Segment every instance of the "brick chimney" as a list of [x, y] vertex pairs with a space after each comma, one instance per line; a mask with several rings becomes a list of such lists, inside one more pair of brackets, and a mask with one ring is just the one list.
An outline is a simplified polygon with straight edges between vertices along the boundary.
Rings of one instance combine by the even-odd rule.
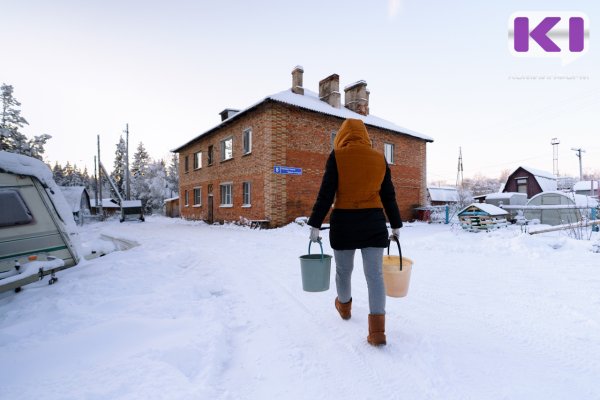
[[345, 107], [353, 111], [362, 115], [369, 115], [369, 95], [370, 93], [367, 89], [367, 83], [363, 80], [359, 81], [349, 85], [344, 88], [345, 94]]
[[304, 73], [302, 66], [296, 66], [292, 72], [292, 92], [297, 94], [304, 95], [303, 80], [303, 71]]
[[222, 115], [221, 116], [221, 121], [225, 121], [225, 120], [230, 118], [234, 115], [238, 113], [240, 110], [228, 108], [227, 108], [218, 114]]
[[337, 108], [341, 108], [341, 96], [339, 90], [339, 75], [333, 74], [326, 78], [325, 78], [319, 82], [319, 98], [333, 107]]

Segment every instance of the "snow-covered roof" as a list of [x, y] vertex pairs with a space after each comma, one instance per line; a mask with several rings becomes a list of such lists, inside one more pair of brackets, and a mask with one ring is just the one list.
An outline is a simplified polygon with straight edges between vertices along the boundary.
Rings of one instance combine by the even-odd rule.
[[125, 207], [141, 207], [142, 205], [142, 204], [141, 200], [125, 200], [122, 202], [122, 206]]
[[[111, 198], [104, 198], [106, 199], [102, 199], [101, 203], [104, 209], [105, 208], [120, 208], [118, 202]], [[97, 207], [95, 199], [90, 199], [91, 206], [93, 207]]]
[[406, 128], [402, 127], [384, 119], [371, 115], [366, 116], [359, 114], [344, 107], [336, 108], [319, 99], [319, 94], [304, 88], [304, 95], [293, 93], [290, 88], [286, 90], [267, 96], [259, 101], [244, 109], [201, 134], [184, 144], [172, 150], [174, 153], [203, 136], [242, 115], [266, 101], [270, 100], [291, 105], [313, 111], [346, 119], [349, 118], [360, 119], [367, 125], [382, 128], [421, 139], [426, 141], [433, 142], [432, 138], [428, 136]]
[[471, 207], [475, 207], [478, 208], [491, 216], [504, 215], [508, 214], [509, 213], [505, 210], [494, 205], [485, 203], [472, 203], [463, 209], [458, 213], [459, 215], [466, 210]]
[[598, 190], [599, 185], [598, 187], [599, 182], [597, 181], [579, 181], [573, 185], [573, 190], [576, 191], [586, 191], [592, 190], [592, 184], [593, 186], [593, 190]]
[[529, 172], [533, 175], [540, 177], [542, 177], [555, 180], [557, 179], [556, 177], [553, 173], [546, 171], [533, 168], [526, 166], [521, 166], [521, 168]]
[[175, 196], [177, 197], [168, 198], [164, 199], [164, 203], [166, 203], [172, 201], [179, 200], [179, 196]]
[[82, 186], [60, 186], [60, 189], [62, 192], [68, 205], [70, 206], [73, 213], [79, 212], [81, 208], [81, 199], [86, 188]]
[[511, 192], [504, 192], [500, 193], [491, 193], [487, 195], [486, 194], [486, 199], [492, 200], [496, 200], [509, 199], [515, 197], [527, 197], [527, 193]]
[[427, 190], [428, 190], [431, 201], [444, 202], [459, 202], [459, 195], [457, 189], [452, 187], [428, 187]]

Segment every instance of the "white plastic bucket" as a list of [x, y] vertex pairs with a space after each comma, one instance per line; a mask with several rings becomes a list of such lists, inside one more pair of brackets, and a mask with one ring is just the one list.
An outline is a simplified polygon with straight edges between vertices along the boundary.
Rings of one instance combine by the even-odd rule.
[[383, 273], [384, 283], [386, 291], [386, 295], [392, 297], [404, 297], [407, 295], [409, 287], [413, 261], [407, 257], [403, 257], [398, 239], [394, 238], [398, 246], [399, 256], [393, 255], [389, 256], [389, 244], [388, 247], [388, 255], [383, 255]]

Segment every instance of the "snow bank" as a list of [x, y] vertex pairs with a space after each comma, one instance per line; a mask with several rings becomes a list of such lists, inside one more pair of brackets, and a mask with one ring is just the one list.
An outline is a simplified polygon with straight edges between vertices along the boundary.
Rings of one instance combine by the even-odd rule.
[[[310, 227], [293, 224], [274, 230], [255, 230], [231, 224], [222, 226], [150, 216], [145, 223], [92, 223], [81, 228], [84, 242], [93, 241], [103, 234], [136, 240], [141, 245], [124, 252], [115, 252], [60, 273], [58, 284], [33, 283], [20, 294], [0, 295], [0, 399], [250, 399], [428, 399], [463, 400], [600, 399], [600, 371], [600, 254], [592, 253], [592, 244], [600, 238], [596, 233], [591, 241], [575, 241], [560, 233], [529, 236], [512, 227], [489, 233], [472, 234], [452, 225], [409, 223], [400, 231], [403, 253], [415, 261], [408, 297], [400, 299], [387, 298], [386, 330], [389, 345], [377, 349], [366, 344], [368, 297], [360, 257], [357, 253], [352, 281], [353, 308], [351, 320], [341, 320], [334, 308], [335, 274], [331, 275], [331, 290], [319, 293], [303, 293], [298, 256], [306, 253]], [[323, 234], [325, 252], [332, 254], [327, 233]]]

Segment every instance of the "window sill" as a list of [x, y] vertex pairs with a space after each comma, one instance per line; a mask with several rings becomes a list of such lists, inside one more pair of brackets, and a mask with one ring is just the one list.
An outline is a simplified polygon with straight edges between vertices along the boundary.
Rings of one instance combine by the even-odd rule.
[[223, 163], [233, 160], [233, 157], [223, 160], [221, 160], [220, 163]]
[[231, 204], [229, 205], [221, 205], [218, 207], [223, 208], [231, 208], [234, 206]]
[[242, 157], [251, 155], [252, 153], [252, 151], [245, 153], [242, 155]]
[[242, 208], [250, 208], [253, 206], [250, 204], [245, 204], [240, 207]]
[[183, 206], [186, 207], [186, 208], [190, 206], [186, 204], [186, 205]]
[[196, 208], [200, 208], [203, 206], [200, 204], [198, 205], [194, 205], [191, 207]]
[[192, 169], [195, 171], [201, 170], [203, 168], [201, 167], [197, 168]]

